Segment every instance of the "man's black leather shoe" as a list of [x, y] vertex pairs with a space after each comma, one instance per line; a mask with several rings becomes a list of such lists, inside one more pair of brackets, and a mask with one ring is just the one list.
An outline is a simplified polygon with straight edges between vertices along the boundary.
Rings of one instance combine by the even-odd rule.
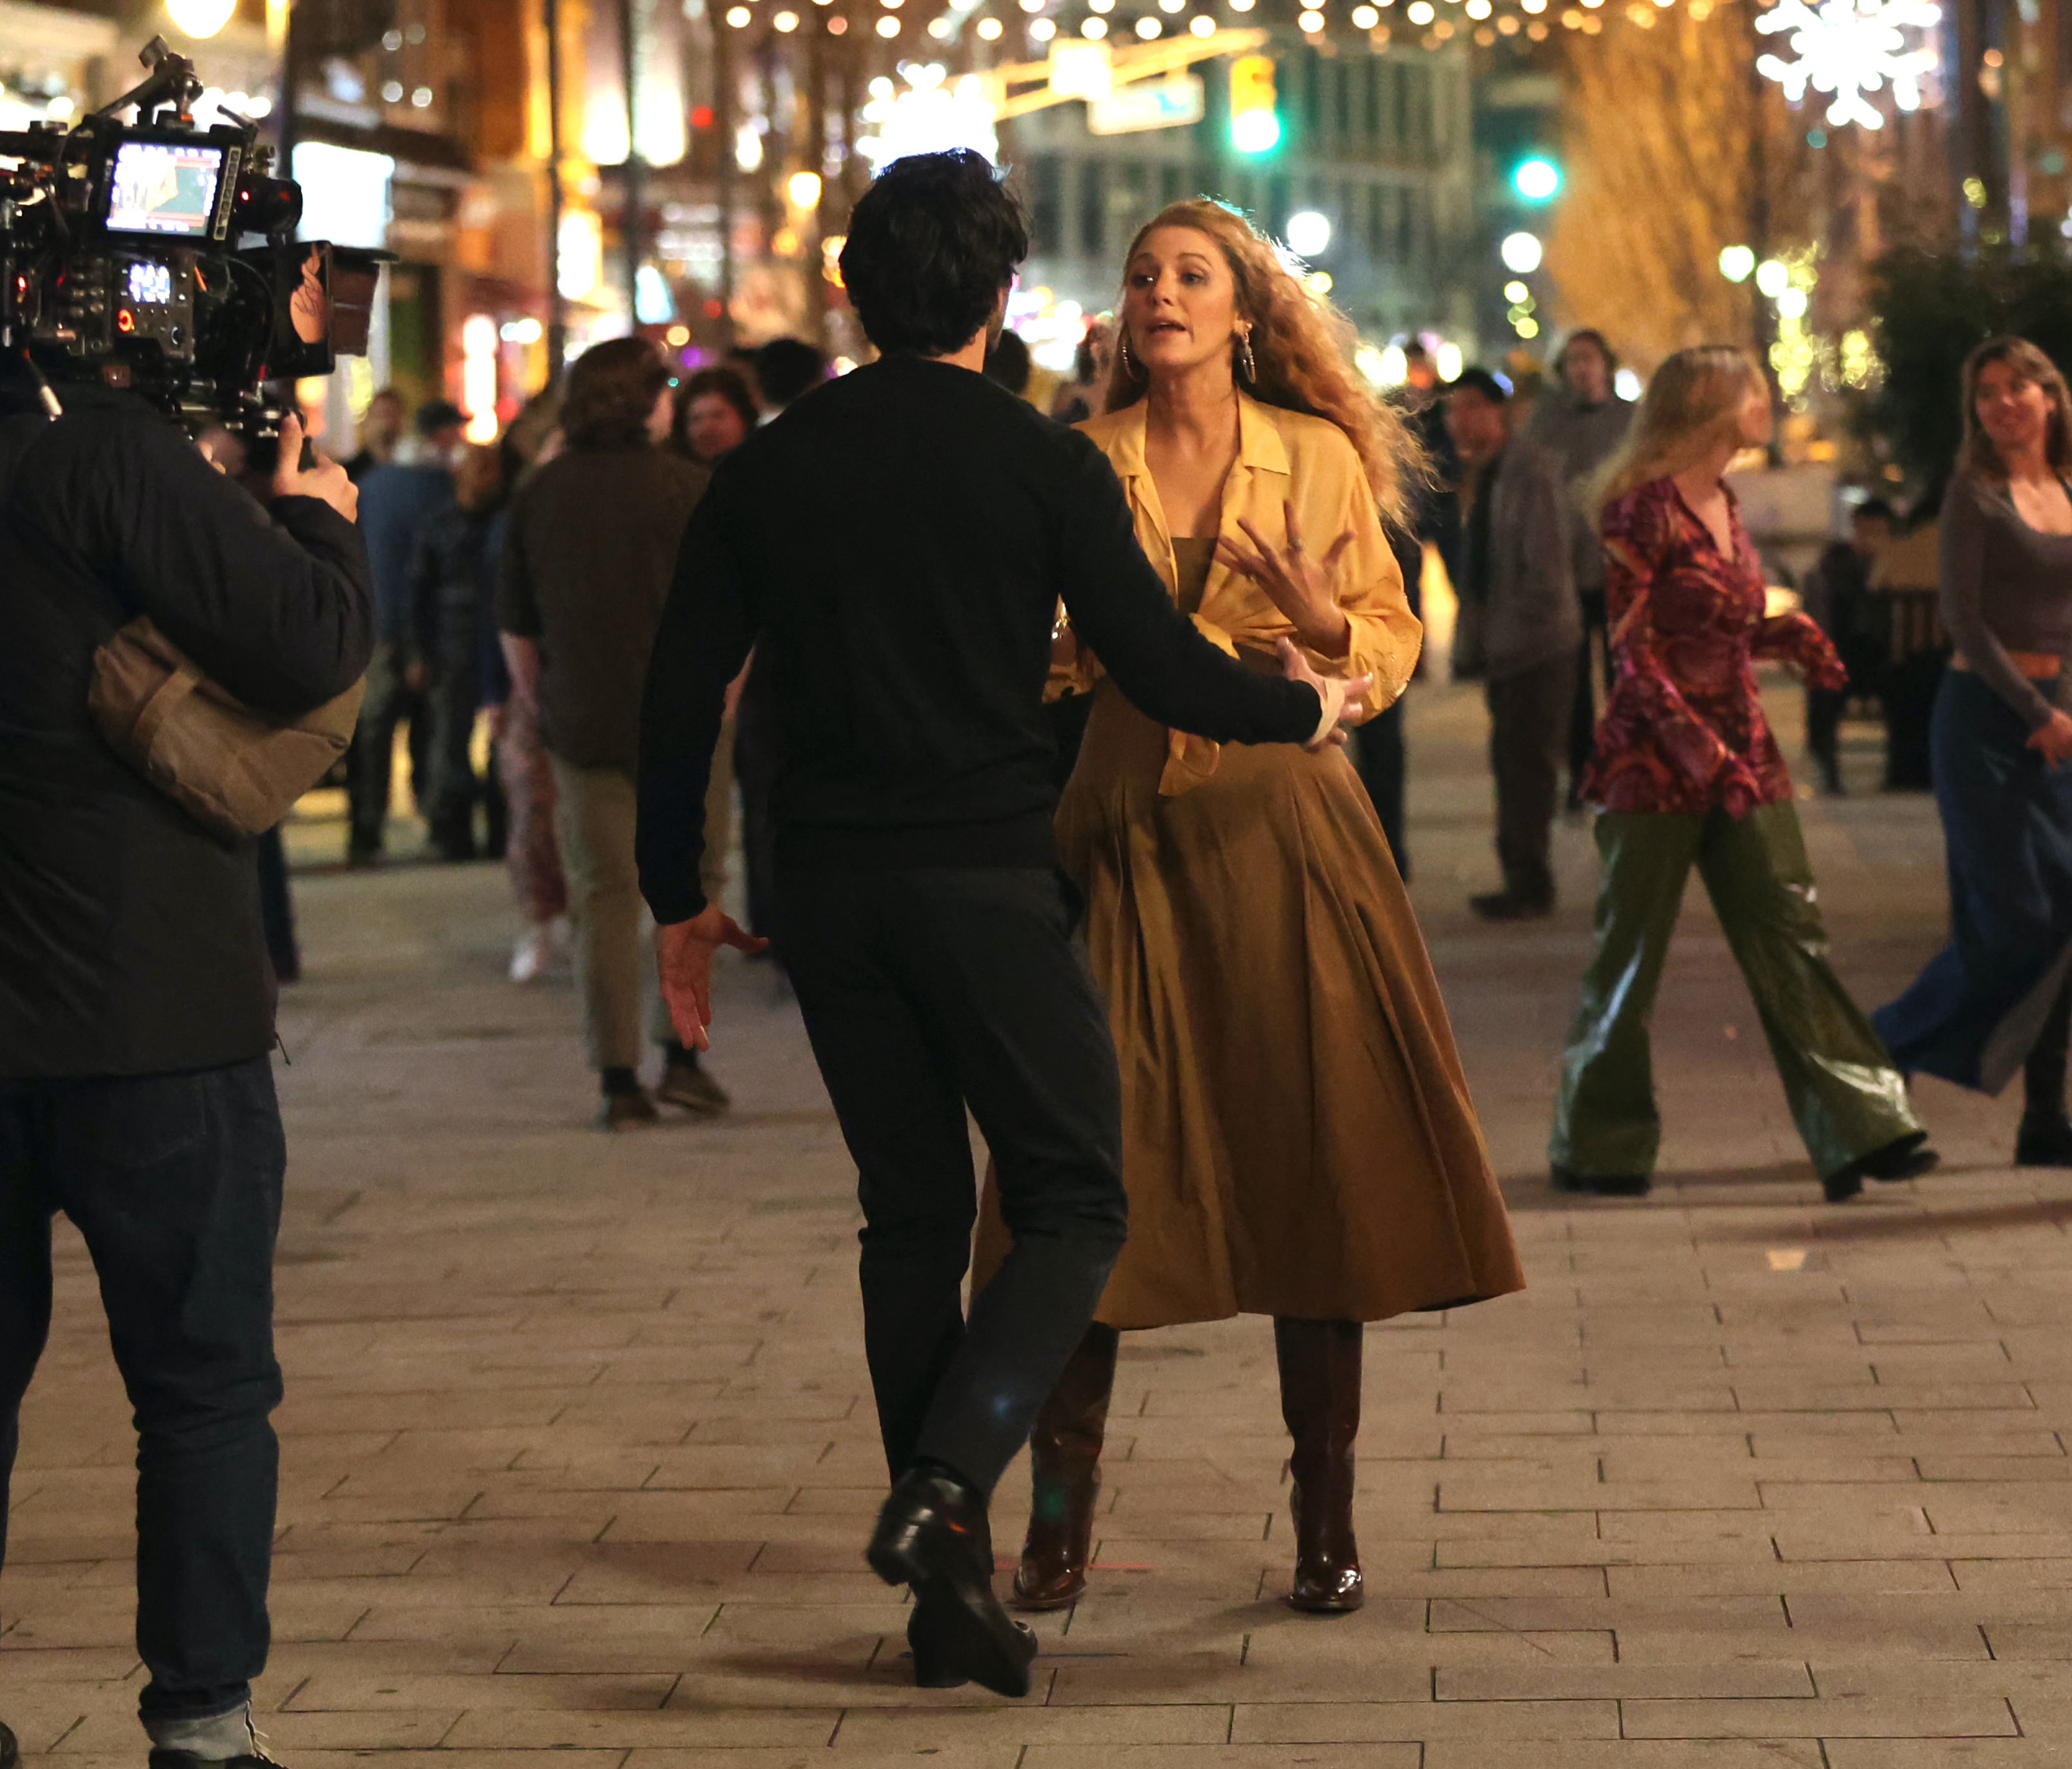
[[1009, 1617], [993, 1592], [985, 1511], [979, 1496], [952, 1471], [938, 1464], [920, 1463], [902, 1476], [888, 1498], [865, 1554], [871, 1568], [888, 1584], [907, 1583], [929, 1613], [930, 1671], [936, 1677], [964, 1677], [1001, 1695], [1019, 1697], [1030, 1692], [1030, 1665], [1037, 1652], [1034, 1635]]
[[16, 1737], [4, 1723], [0, 1723], [0, 1769], [19, 1769], [19, 1751]]
[[934, 1604], [915, 1601], [906, 1630], [915, 1686], [926, 1689], [958, 1688], [966, 1685], [970, 1679], [952, 1662], [945, 1642], [945, 1618], [944, 1610]]

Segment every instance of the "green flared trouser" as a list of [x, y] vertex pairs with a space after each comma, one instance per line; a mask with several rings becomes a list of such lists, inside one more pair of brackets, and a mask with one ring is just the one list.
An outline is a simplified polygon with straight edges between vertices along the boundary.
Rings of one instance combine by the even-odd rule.
[[1601, 864], [1594, 956], [1586, 973], [1565, 1055], [1548, 1159], [1555, 1165], [1589, 1177], [1650, 1176], [1655, 1164], [1661, 1127], [1652, 1087], [1649, 1020], [1689, 872], [1695, 863], [1754, 1001], [1799, 1135], [1823, 1178], [1865, 1155], [1922, 1130], [1885, 1049], [1834, 974], [1794, 806], [1787, 802], [1764, 806], [1737, 819], [1717, 809], [1704, 814], [1603, 812], [1595, 823]]

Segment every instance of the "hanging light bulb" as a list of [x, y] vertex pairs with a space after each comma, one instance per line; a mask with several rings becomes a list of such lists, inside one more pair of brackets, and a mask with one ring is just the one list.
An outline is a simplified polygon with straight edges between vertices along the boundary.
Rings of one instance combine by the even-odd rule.
[[236, 0], [167, 0], [166, 12], [178, 31], [193, 39], [207, 39], [215, 36], [228, 23], [236, 10]]

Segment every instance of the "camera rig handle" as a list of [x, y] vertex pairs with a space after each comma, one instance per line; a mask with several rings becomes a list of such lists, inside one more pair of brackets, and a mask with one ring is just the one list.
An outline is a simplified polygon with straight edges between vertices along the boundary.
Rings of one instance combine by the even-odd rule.
[[138, 60], [150, 72], [144, 81], [92, 113], [93, 119], [105, 120], [133, 105], [137, 107], [140, 118], [148, 121], [156, 109], [170, 104], [175, 107], [180, 123], [191, 123], [193, 105], [205, 89], [191, 60], [173, 51], [162, 36], [154, 35], [139, 53]]

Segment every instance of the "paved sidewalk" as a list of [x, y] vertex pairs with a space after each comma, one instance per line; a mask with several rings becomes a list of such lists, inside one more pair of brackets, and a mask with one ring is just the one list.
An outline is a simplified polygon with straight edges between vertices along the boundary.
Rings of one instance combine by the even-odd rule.
[[[1412, 721], [1416, 890], [1523, 1242], [1532, 1288], [1522, 1297], [1371, 1332], [1359, 1512], [1371, 1601], [1350, 1618], [1298, 1618], [1282, 1606], [1291, 1550], [1269, 1332], [1256, 1319], [1130, 1336], [1123, 1351], [1093, 1590], [1071, 1615], [1044, 1619], [1036, 1694], [1023, 1703], [910, 1686], [899, 1602], [865, 1571], [858, 1549], [883, 1483], [858, 1344], [849, 1170], [793, 1013], [760, 969], [726, 971], [714, 1069], [736, 1093], [733, 1117], [612, 1139], [590, 1131], [565, 984], [520, 991], [501, 977], [514, 921], [496, 868], [407, 868], [299, 881], [310, 979], [291, 995], [280, 1077], [294, 1152], [281, 1275], [284, 1482], [264, 1731], [294, 1769], [370, 1753], [437, 1752], [436, 1769], [2012, 1769], [2072, 1763], [2071, 1179], [2007, 1170], [2015, 1106], [1922, 1086], [1946, 1168], [1839, 1209], [1821, 1205], [1724, 945], [1694, 893], [1659, 1016], [1667, 1183], [1644, 1203], [1572, 1203], [1549, 1194], [1541, 1157], [1557, 1049], [1587, 946], [1591, 857], [1581, 823], [1559, 832], [1564, 902], [1552, 923], [1490, 930], [1469, 921], [1464, 896], [1492, 882], [1479, 711], [1470, 693], [1424, 687]], [[27, 1411], [0, 1614], [0, 1706], [41, 1769], [142, 1763], [130, 1627], [130, 1435], [80, 1244], [62, 1225], [60, 1322]], [[1940, 843], [1926, 800], [1865, 796], [1804, 807], [1841, 967], [1867, 1001], [1892, 993], [1940, 936]], [[1018, 1467], [1001, 1491], [997, 1533], [1011, 1546], [1026, 1494]]]

